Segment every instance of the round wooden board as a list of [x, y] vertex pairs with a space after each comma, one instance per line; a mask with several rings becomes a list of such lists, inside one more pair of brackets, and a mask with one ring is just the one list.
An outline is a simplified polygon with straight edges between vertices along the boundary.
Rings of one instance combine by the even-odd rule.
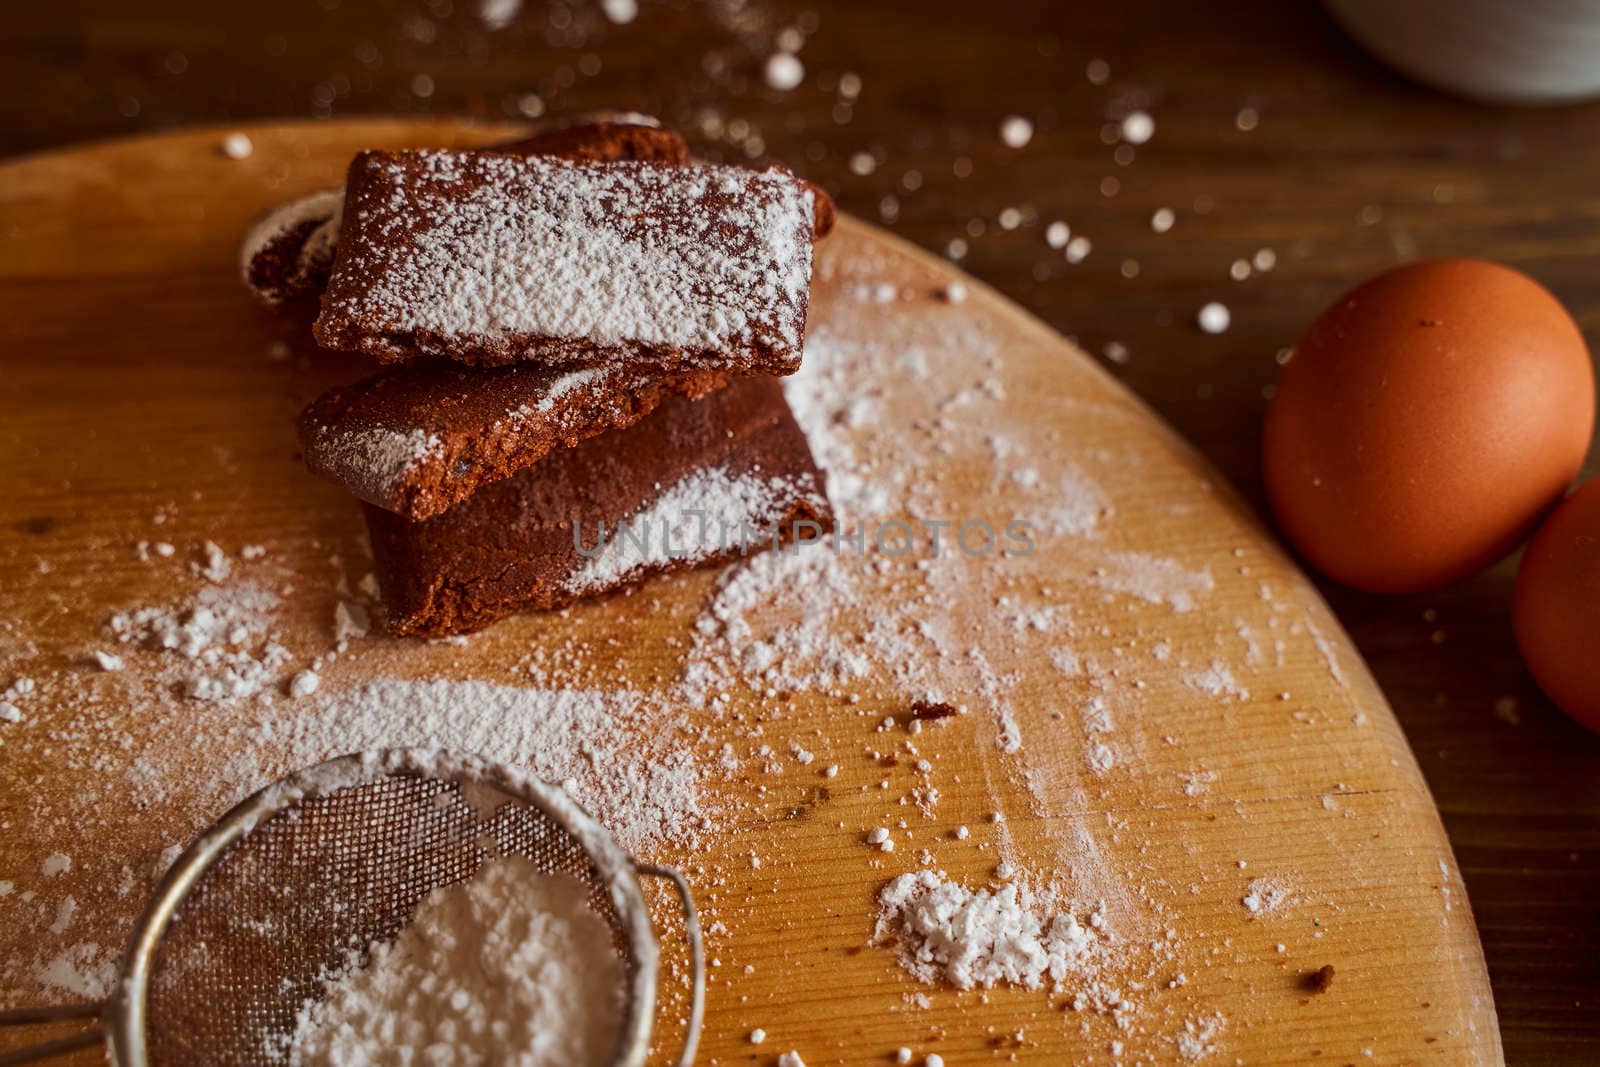
[[[769, 688], [723, 663], [715, 704], [683, 706], [710, 826], [693, 843], [665, 842], [650, 857], [684, 866], [713, 926], [704, 1063], [769, 1063], [793, 1048], [810, 1064], [889, 1062], [901, 1045], [952, 1063], [1500, 1063], [1499, 1038], [1480, 947], [1450, 847], [1403, 735], [1337, 622], [1266, 531], [1199, 458], [1081, 352], [988, 289], [886, 234], [848, 218], [819, 251], [805, 370], [790, 388], [847, 526], [891, 519], [1030, 523], [1034, 551], [1009, 557], [920, 542], [908, 555], [852, 550], [785, 571], [736, 612], [802, 682]], [[0, 168], [0, 413], [0, 685], [33, 677], [20, 723], [0, 723], [4, 989], [10, 1003], [45, 998], [38, 974], [65, 950], [105, 965], [153, 883], [156, 858], [260, 782], [237, 774], [237, 729], [312, 713], [286, 696], [234, 705], [182, 700], [141, 679], [160, 654], [128, 650], [125, 671], [95, 669], [109, 615], [131, 605], [177, 603], [207, 582], [191, 565], [208, 539], [229, 552], [234, 573], [267, 574], [285, 594], [275, 625], [294, 665], [328, 653], [335, 606], [365, 572], [358, 508], [299, 467], [291, 417], [320, 390], [366, 372], [360, 361], [315, 351], [302, 319], [273, 317], [253, 305], [236, 280], [238, 239], [254, 215], [289, 196], [335, 182], [360, 147], [482, 144], [512, 131], [466, 125], [366, 122], [253, 126], [254, 155], [228, 160], [217, 129], [133, 140], [21, 160]], [[510, 620], [460, 644], [405, 643], [372, 635], [321, 661], [324, 701], [374, 677], [455, 678], [528, 685], [531, 664], [547, 683], [684, 695], [683, 674], [719, 576], [702, 572], [558, 615]], [[1093, 975], [1068, 974], [1060, 989], [964, 991], [917, 983], [873, 937], [877, 892], [891, 877], [928, 866], [972, 886], [998, 886], [1003, 863], [1083, 919], [1099, 914]], [[910, 731], [910, 703], [921, 698], [959, 702], [967, 713]], [[667, 998], [660, 1044], [675, 1041], [682, 1000]], [[175, 556], [139, 559], [139, 541], [173, 543]], [[40, 866], [54, 852], [73, 857], [68, 872], [46, 878]], [[891, 827], [894, 852], [868, 847], [865, 832]], [[1314, 993], [1305, 976], [1332, 964], [1332, 986]], [[257, 773], [289, 770], [267, 754], [248, 764]]]

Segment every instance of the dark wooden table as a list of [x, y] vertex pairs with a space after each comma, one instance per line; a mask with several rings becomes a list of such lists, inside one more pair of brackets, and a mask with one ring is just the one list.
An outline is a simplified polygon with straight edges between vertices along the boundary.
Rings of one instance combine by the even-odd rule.
[[[330, 0], [253, 5], [99, 1], [12, 7], [0, 32], [0, 63], [14, 89], [0, 97], [0, 154], [11, 155], [89, 139], [197, 123], [303, 115], [434, 112], [499, 117], [619, 106], [657, 113], [685, 129], [706, 156], [781, 158], [827, 186], [845, 208], [939, 252], [964, 241], [964, 265], [1097, 353], [1259, 504], [1258, 425], [1278, 353], [1344, 287], [1412, 257], [1471, 254], [1507, 261], [1552, 287], [1600, 346], [1600, 105], [1537, 110], [1483, 108], [1411, 86], [1365, 57], [1312, 4], [1119, 1], [1111, 4], [716, 0], [643, 5], [635, 22], [613, 26], [594, 3], [529, 3], [505, 29], [488, 29], [475, 0], [375, 4]], [[1492, 974], [1508, 1059], [1513, 1063], [1594, 1063], [1600, 1055], [1600, 740], [1569, 722], [1542, 698], [1515, 655], [1507, 613], [1515, 560], [1438, 594], [1386, 599], [1325, 589], [1389, 696], [1431, 783], [1468, 883]], [[765, 86], [761, 66], [784, 32], [803, 35], [804, 84], [786, 93]], [[1155, 116], [1154, 139], [1119, 160], [1102, 126], [1135, 107]], [[1076, 265], [1046, 243], [1045, 225], [1060, 219], [1093, 245]], [[1195, 310], [1212, 299], [1232, 309], [1232, 329], [1213, 338], [1194, 328]], [[1006, 115], [1026, 116], [1036, 130], [1025, 148], [1007, 148], [997, 131]], [[1236, 282], [1229, 266], [1268, 247], [1277, 266]], [[1177, 215], [1170, 233], [1155, 233], [1149, 219], [1163, 206]], [[1085, 74], [1095, 58], [1110, 67], [1103, 86]]]

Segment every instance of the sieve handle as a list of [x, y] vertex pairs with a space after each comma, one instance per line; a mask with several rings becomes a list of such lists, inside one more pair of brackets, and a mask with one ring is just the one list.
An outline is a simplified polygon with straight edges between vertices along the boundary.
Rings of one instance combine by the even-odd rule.
[[689, 944], [692, 976], [691, 983], [691, 1010], [680, 1056], [677, 1062], [678, 1067], [689, 1067], [693, 1064], [703, 1022], [705, 983], [705, 961], [700, 925], [688, 883], [680, 872], [671, 867], [634, 863], [638, 874], [664, 879], [671, 882], [678, 895], [684, 916], [685, 935]]
[[102, 1019], [106, 1006], [100, 1003], [28, 1008], [0, 1011], [0, 1027], [17, 1026], [73, 1019], [93, 1018], [97, 1024], [92, 1028], [73, 1035], [40, 1043], [0, 1054], [0, 1067], [29, 1063], [100, 1043], [104, 1040]]

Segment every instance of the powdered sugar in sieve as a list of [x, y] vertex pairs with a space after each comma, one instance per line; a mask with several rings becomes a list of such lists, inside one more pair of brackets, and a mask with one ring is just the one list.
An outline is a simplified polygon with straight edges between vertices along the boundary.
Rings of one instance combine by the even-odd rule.
[[[394, 1023], [420, 1043], [480, 1026], [499, 1040], [539, 1046], [528, 1062], [564, 1064], [574, 1055], [620, 1067], [636, 1067], [646, 1059], [655, 1010], [658, 949], [637, 874], [670, 880], [683, 906], [692, 970], [692, 1004], [680, 1064], [692, 1063], [703, 1010], [704, 968], [700, 932], [686, 881], [673, 869], [636, 864], [565, 792], [518, 770], [476, 758], [388, 749], [334, 759], [268, 787], [234, 808], [195, 842], [169, 871], [129, 944], [117, 993], [107, 1004], [0, 1012], [0, 1025], [78, 1017], [98, 1019], [98, 1029], [0, 1057], [0, 1064], [25, 1062], [107, 1038], [116, 1064], [204, 1063], [264, 1064], [315, 1058], [358, 1046], [363, 1034], [382, 1031], [384, 1010], [409, 1013]], [[614, 1010], [583, 1035], [566, 1034], [560, 1042], [494, 1018], [495, 1011], [563, 1010], [561, 1002], [521, 1002], [501, 983], [494, 997], [433, 1002], [408, 987], [418, 966], [447, 966], [454, 939], [480, 936], [509, 967], [524, 965], [533, 930], [587, 960], [562, 959], [563, 968], [592, 966], [579, 982], [616, 981]], [[594, 1050], [608, 1043], [610, 1057], [594, 1060]]]

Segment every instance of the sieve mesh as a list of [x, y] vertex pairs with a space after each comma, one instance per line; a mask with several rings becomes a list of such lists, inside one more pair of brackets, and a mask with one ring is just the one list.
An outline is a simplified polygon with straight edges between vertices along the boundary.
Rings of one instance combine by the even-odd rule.
[[577, 839], [540, 808], [509, 799], [491, 812], [471, 803], [456, 780], [392, 775], [305, 799], [271, 816], [223, 852], [182, 899], [153, 954], [147, 991], [146, 1032], [149, 1061], [156, 1065], [197, 1063], [250, 1065], [284, 1063], [296, 1018], [305, 1001], [321, 996], [324, 977], [365, 961], [371, 943], [396, 937], [429, 891], [469, 879], [485, 862], [505, 853], [528, 857], [542, 872], [571, 874], [587, 887], [590, 904], [608, 923], [631, 990], [637, 961], [630, 956], [628, 934], [599, 869]]

